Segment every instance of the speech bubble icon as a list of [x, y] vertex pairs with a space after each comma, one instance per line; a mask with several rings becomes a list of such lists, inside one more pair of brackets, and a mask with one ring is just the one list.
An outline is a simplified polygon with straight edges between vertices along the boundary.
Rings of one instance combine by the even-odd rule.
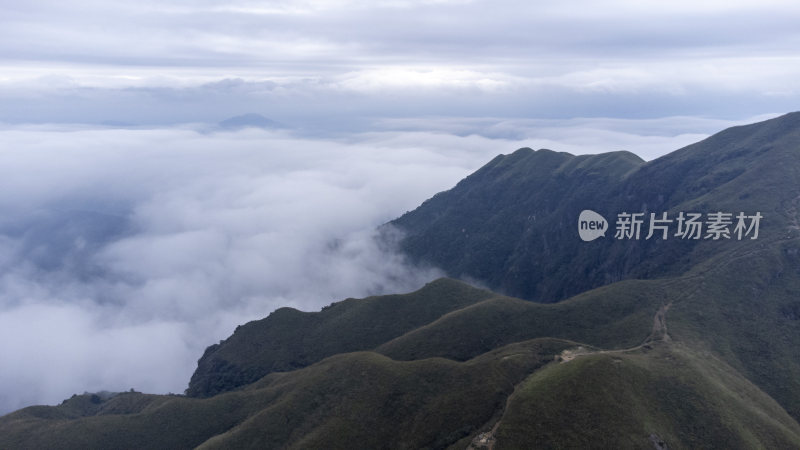
[[608, 223], [603, 216], [591, 210], [583, 210], [580, 214], [578, 220], [578, 230], [580, 238], [586, 242], [594, 240], [601, 236], [604, 237], [608, 227]]

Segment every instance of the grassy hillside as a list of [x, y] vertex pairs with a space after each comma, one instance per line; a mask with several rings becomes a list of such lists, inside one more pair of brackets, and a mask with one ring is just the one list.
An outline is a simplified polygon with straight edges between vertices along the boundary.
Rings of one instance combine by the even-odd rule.
[[199, 363], [186, 394], [193, 396], [207, 396], [233, 389], [257, 380], [268, 373], [302, 368], [333, 354], [362, 350], [374, 350], [398, 360], [413, 360], [438, 356], [463, 361], [508, 344], [539, 337], [557, 337], [609, 348], [629, 347], [643, 342], [649, 336], [655, 311], [667, 300], [663, 281], [627, 281], [589, 292], [564, 302], [544, 305], [497, 295], [451, 279], [440, 279], [413, 293], [339, 302], [318, 313], [306, 313], [286, 308], [277, 311], [265, 319], [240, 326], [230, 338], [208, 349]]
[[227, 448], [342, 448], [444, 448], [466, 439], [499, 414], [514, 386], [529, 373], [549, 362], [562, 350], [575, 344], [550, 338], [511, 345], [463, 363], [438, 358], [409, 362], [398, 362], [374, 353], [361, 352], [338, 355], [297, 371], [272, 374], [241, 390], [204, 399], [124, 393], [104, 401], [95, 409], [76, 408], [77, 403], [91, 403], [91, 395], [76, 397], [57, 407], [30, 407], [0, 418], [0, 448], [73, 449], [135, 449]]
[[795, 223], [800, 186], [800, 113], [792, 113], [769, 121], [725, 130], [707, 139], [646, 163], [625, 152], [580, 156], [526, 148], [496, 158], [446, 192], [438, 194], [413, 211], [389, 223], [406, 233], [400, 248], [413, 258], [443, 268], [450, 276], [477, 279], [498, 292], [539, 302], [551, 302], [567, 298], [586, 290], [625, 279], [638, 279], [680, 275], [705, 258], [745, 243], [684, 240], [678, 238], [630, 241], [613, 239], [613, 228], [602, 238], [587, 244], [577, 239], [577, 217], [582, 209], [595, 210], [612, 222], [620, 212], [667, 213], [674, 219], [678, 212], [763, 212], [762, 235], [783, 234], [788, 223]]
[[242, 325], [228, 339], [208, 348], [198, 363], [198, 367], [191, 379], [187, 394], [200, 397], [212, 395], [254, 382], [268, 373], [302, 368], [329, 356], [340, 353], [372, 349], [402, 334], [433, 321], [449, 312], [496, 295], [454, 280], [441, 279], [430, 283], [415, 293], [368, 298], [360, 300], [350, 299], [335, 303], [318, 312], [310, 313], [287, 308], [278, 309], [267, 318]]
[[[373, 352], [340, 353], [299, 370], [272, 373], [243, 388], [204, 399], [124, 393], [108, 399], [78, 396], [57, 407], [31, 407], [0, 418], [0, 448], [312, 448], [482, 448], [481, 442], [493, 442], [496, 448], [652, 448], [651, 438], [668, 443], [669, 448], [795, 448], [800, 438], [800, 426], [783, 408], [797, 398], [791, 390], [781, 391], [781, 382], [789, 382], [794, 374], [780, 365], [795, 359], [793, 346], [776, 351], [779, 338], [789, 343], [795, 336], [780, 328], [796, 326], [794, 303], [776, 304], [778, 297], [767, 297], [758, 308], [777, 308], [779, 320], [753, 324], [754, 316], [742, 315], [748, 303], [716, 286], [739, 269], [734, 261], [678, 279], [622, 282], [591, 291], [559, 304], [541, 305], [504, 297], [476, 301], [384, 344], [377, 349], [401, 362]], [[761, 268], [737, 277], [744, 288], [772, 271], [762, 256], [756, 260]], [[525, 340], [525, 336], [552, 333], [583, 337], [582, 342], [548, 338]], [[568, 362], [557, 362], [566, 350], [578, 355]], [[460, 283], [448, 279], [444, 285], [457, 289]], [[493, 348], [471, 359], [466, 358], [484, 348]], [[758, 388], [772, 389], [774, 399]], [[753, 351], [767, 354], [758, 359]]]
[[735, 449], [751, 449], [755, 448], [788, 449], [800, 447], [800, 426], [772, 399], [723, 362], [707, 353], [701, 354], [677, 344], [659, 344], [636, 352], [597, 354], [579, 357], [566, 363], [551, 365], [527, 378], [516, 390], [496, 430], [497, 449], [540, 448], [583, 448], [654, 449], [654, 442], [665, 442], [670, 449], [716, 448]]
[[671, 283], [662, 281], [626, 281], [594, 290], [557, 304], [541, 304], [505, 297], [497, 297], [454, 311], [427, 325], [418, 328], [378, 347], [377, 351], [398, 360], [419, 359], [438, 356], [459, 360], [465, 360], [490, 350], [513, 342], [540, 337], [557, 337], [605, 348], [623, 348], [635, 346], [645, 341], [651, 333], [654, 314], [660, 306], [668, 301], [666, 287]]
[[579, 211], [587, 208], [603, 211], [607, 192], [643, 163], [637, 156], [626, 152], [579, 156], [545, 150], [523, 148], [509, 155], [499, 156], [446, 192], [438, 194], [413, 211], [391, 222], [391, 226], [401, 229], [405, 235], [400, 247], [413, 259], [428, 262], [447, 271], [451, 276], [478, 279], [499, 292], [541, 302], [554, 302], [597, 286], [621, 279], [617, 274], [607, 271], [599, 264], [608, 242], [597, 242], [591, 251], [574, 235]]
[[800, 418], [800, 314], [800, 257], [800, 240], [792, 238], [741, 253], [721, 255], [694, 271], [692, 282], [686, 289], [688, 294], [675, 301], [669, 312], [670, 333], [674, 338], [718, 355], [782, 404], [793, 417]]

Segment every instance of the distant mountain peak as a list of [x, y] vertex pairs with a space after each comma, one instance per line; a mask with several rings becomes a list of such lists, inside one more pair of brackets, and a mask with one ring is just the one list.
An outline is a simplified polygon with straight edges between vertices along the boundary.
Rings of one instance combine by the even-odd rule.
[[257, 128], [271, 129], [274, 128], [281, 128], [280, 124], [258, 113], [249, 113], [232, 117], [231, 117], [220, 122], [218, 124], [221, 128], [228, 129]]

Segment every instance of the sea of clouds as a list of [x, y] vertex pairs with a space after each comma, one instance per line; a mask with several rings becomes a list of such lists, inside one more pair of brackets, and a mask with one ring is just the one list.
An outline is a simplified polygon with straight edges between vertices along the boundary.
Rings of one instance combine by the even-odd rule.
[[505, 121], [488, 119], [460, 122], [445, 118], [383, 121], [370, 133], [304, 137], [287, 130], [221, 130], [213, 127], [111, 128], [60, 125], [0, 126], [0, 325], [0, 414], [33, 404], [55, 404], [75, 393], [134, 389], [154, 393], [182, 393], [204, 348], [228, 336], [241, 323], [264, 317], [281, 305], [311, 311], [344, 298], [412, 291], [442, 274], [434, 268], [415, 267], [374, 239], [376, 227], [414, 208], [431, 195], [450, 187], [500, 153], [509, 153], [522, 146], [588, 153], [626, 148], [648, 159], [694, 141], [721, 126], [719, 122], [681, 120], [625, 122], [602, 120], [542, 121]]

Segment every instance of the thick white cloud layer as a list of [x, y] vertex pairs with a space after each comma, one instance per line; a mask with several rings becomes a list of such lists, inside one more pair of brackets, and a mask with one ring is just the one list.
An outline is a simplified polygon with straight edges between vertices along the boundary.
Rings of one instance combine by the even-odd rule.
[[187, 129], [125, 130], [63, 130], [20, 129], [0, 132], [7, 145], [0, 153], [0, 266], [0, 409], [5, 411], [34, 402], [54, 402], [76, 391], [134, 388], [157, 392], [182, 391], [203, 348], [228, 335], [237, 324], [263, 316], [284, 304], [310, 310], [346, 297], [410, 290], [437, 276], [435, 271], [408, 268], [399, 257], [379, 248], [371, 239], [374, 228], [458, 180], [485, 157], [476, 146], [459, 151], [394, 145], [389, 140], [368, 144], [305, 140], [259, 130], [206, 134]]
[[397, 255], [374, 244], [374, 228], [414, 207], [435, 193], [448, 188], [499, 153], [508, 153], [524, 145], [586, 154], [626, 148], [650, 158], [687, 144], [731, 123], [719, 121], [679, 118], [644, 121], [609, 120], [529, 121], [431, 119], [377, 122], [380, 132], [343, 134], [337, 139], [313, 139], [257, 129], [226, 132], [187, 128], [110, 129], [31, 126], [0, 129], [0, 283], [0, 413], [35, 403], [55, 403], [75, 392], [136, 389], [151, 392], [182, 392], [203, 348], [229, 335], [237, 324], [263, 317], [281, 305], [313, 310], [343, 298], [412, 290], [440, 274], [434, 269], [411, 268]]

